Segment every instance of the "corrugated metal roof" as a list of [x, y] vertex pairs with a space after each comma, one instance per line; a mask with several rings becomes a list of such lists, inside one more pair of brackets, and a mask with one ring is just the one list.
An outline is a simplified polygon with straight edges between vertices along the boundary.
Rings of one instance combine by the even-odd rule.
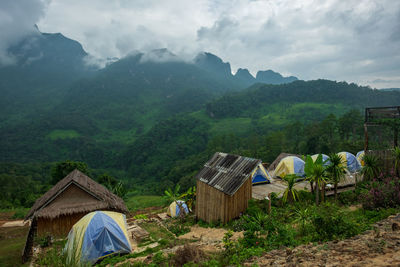
[[213, 156], [209, 161], [205, 163], [204, 168], [196, 175], [196, 179], [197, 179], [229, 195], [233, 195], [250, 176], [252, 172], [261, 162], [261, 160], [224, 153], [220, 152], [216, 152]]

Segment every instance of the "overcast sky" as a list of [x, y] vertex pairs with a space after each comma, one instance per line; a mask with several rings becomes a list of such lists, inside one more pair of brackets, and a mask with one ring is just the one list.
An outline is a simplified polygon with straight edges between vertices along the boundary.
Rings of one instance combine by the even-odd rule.
[[166, 48], [185, 59], [192, 58], [198, 51], [208, 51], [231, 63], [233, 73], [239, 68], [247, 68], [254, 74], [259, 70], [271, 69], [286, 75], [294, 75], [305, 80], [321, 78], [352, 82], [378, 88], [387, 87], [400, 87], [400, 0], [330, 0], [326, 1], [288, 0], [201, 0], [197, 1], [193, 0], [84, 0], [1, 0], [0, 5], [0, 61], [9, 60], [4, 52], [7, 46], [29, 31], [35, 22], [42, 32], [60, 32], [68, 37], [79, 41], [87, 52], [97, 58], [122, 57], [135, 50], [144, 51], [157, 48]]

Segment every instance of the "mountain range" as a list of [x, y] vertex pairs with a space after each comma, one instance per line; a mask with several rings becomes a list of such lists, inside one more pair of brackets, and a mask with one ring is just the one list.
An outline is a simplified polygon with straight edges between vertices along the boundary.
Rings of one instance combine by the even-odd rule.
[[340, 116], [352, 109], [360, 110], [366, 106], [381, 105], [395, 105], [400, 103], [400, 92], [393, 91], [385, 92], [342, 82], [324, 80], [302, 81], [293, 76], [285, 77], [271, 70], [258, 71], [255, 78], [247, 69], [240, 69], [233, 75], [230, 64], [208, 52], [199, 53], [192, 61], [184, 61], [167, 49], [159, 49], [144, 53], [136, 52], [100, 68], [89, 64], [89, 56], [79, 43], [60, 34], [50, 34], [38, 32], [27, 37], [17, 44], [9, 48], [9, 53], [15, 60], [15, 64], [0, 67], [0, 132], [0, 162], [51, 162], [68, 159], [85, 161], [94, 168], [111, 169], [122, 169], [130, 179], [145, 179], [149, 172], [159, 176], [178, 171], [176, 162], [190, 159], [194, 162], [205, 159], [211, 140], [223, 135], [247, 136], [251, 134], [266, 135], [294, 122], [309, 123], [322, 120], [331, 113]]

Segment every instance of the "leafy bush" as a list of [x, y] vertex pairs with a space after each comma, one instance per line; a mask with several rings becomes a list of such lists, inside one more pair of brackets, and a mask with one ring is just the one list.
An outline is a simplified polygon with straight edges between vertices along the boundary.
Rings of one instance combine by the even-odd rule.
[[346, 238], [358, 234], [357, 226], [358, 227], [357, 223], [347, 216], [347, 214], [336, 205], [328, 202], [325, 203], [325, 204], [315, 210], [315, 213], [312, 219], [312, 223], [318, 236], [316, 236], [316, 241], [323, 240], [329, 240], [337, 238]]
[[346, 191], [339, 194], [338, 197], [339, 202], [344, 205], [350, 205], [358, 201], [358, 197], [359, 195], [355, 192], [351, 190], [347, 191]]
[[398, 177], [393, 175], [386, 175], [381, 174], [378, 178], [373, 180], [366, 186], [367, 192], [363, 193], [361, 197], [362, 204], [364, 209], [374, 209], [383, 208], [396, 207], [400, 205], [400, 181]]

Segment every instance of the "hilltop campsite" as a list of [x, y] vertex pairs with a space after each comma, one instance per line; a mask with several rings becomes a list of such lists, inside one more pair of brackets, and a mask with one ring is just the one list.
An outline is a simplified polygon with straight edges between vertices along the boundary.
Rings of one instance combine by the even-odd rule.
[[0, 8], [0, 267], [157, 266], [165, 267], [286, 266], [400, 266], [400, 59], [400, 1], [380, 0], [349, 1], [259, 0], [135, 1], [1, 0]]

